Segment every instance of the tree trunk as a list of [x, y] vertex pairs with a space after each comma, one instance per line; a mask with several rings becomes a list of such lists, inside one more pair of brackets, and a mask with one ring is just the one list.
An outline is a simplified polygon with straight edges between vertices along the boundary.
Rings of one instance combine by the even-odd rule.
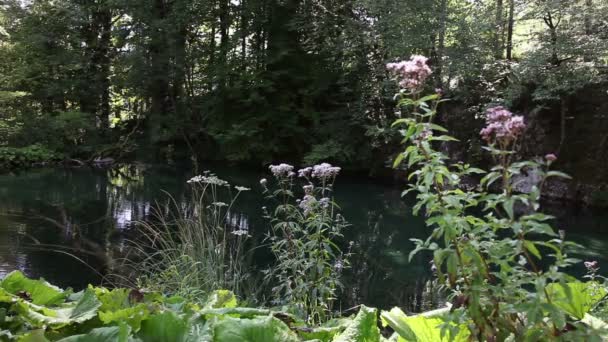
[[585, 0], [585, 10], [584, 21], [585, 31], [586, 35], [591, 35], [593, 30], [593, 24], [591, 16], [593, 12], [593, 0]]
[[564, 145], [566, 140], [567, 125], [568, 103], [568, 98], [565, 94], [561, 97], [560, 108], [560, 141], [559, 145], [558, 152], [559, 153]]
[[503, 46], [504, 22], [504, 13], [503, 0], [496, 0], [495, 36], [494, 46], [495, 56], [496, 59], [503, 59], [504, 44]]
[[241, 54], [242, 64], [241, 68], [244, 72], [247, 67], [247, 47], [248, 25], [248, 18], [247, 13], [246, 0], [241, 0], [240, 4], [241, 26], [240, 30], [241, 32]]
[[149, 87], [149, 94], [151, 99], [149, 124], [150, 128], [149, 132], [150, 136], [153, 140], [162, 137], [163, 130], [165, 125], [164, 119], [169, 109], [169, 94], [170, 90], [169, 79], [169, 68], [170, 64], [169, 57], [169, 52], [170, 48], [167, 44], [168, 40], [166, 21], [169, 11], [168, 4], [163, 0], [155, 0], [153, 10], [153, 18], [152, 26], [154, 29], [151, 33], [151, 40], [149, 45], [151, 73], [151, 81]]
[[560, 64], [557, 49], [558, 38], [557, 33], [557, 25], [554, 21], [554, 19], [551, 12], [547, 12], [543, 19], [549, 30], [550, 36], [551, 48], [551, 52], [550, 63], [556, 66]]
[[[216, 16], [216, 2], [212, 0], [212, 16], [210, 36], [209, 47], [209, 51], [208, 68], [215, 68], [216, 41], [215, 37], [217, 32], [216, 25], [217, 27]], [[209, 77], [208, 88], [209, 92], [213, 91], [215, 83], [215, 77]], [[216, 74], [211, 74], [214, 75]]]
[[220, 45], [219, 49], [220, 51], [218, 64], [219, 64], [220, 75], [219, 76], [219, 87], [222, 95], [227, 83], [227, 67], [229, 47], [229, 30], [230, 26], [229, 19], [229, 0], [220, 0], [219, 9], [220, 33]]
[[448, 0], [441, 0], [440, 11], [440, 21], [438, 37], [438, 41], [436, 55], [436, 80], [438, 88], [443, 88], [443, 82], [442, 78], [443, 74], [443, 60], [445, 48], [445, 39], [447, 23], [448, 7]]
[[507, 48], [506, 56], [507, 60], [512, 60], [513, 58], [512, 54], [513, 50], [513, 44], [514, 18], [515, 0], [509, 0], [509, 5], [508, 24], [507, 39], [507, 43], [506, 50]]
[[107, 8], [100, 11], [99, 15], [101, 23], [101, 32], [99, 48], [99, 72], [101, 93], [99, 119], [103, 132], [109, 128], [109, 120], [111, 113], [110, 96], [110, 87], [111, 59], [110, 54], [111, 44], [112, 16], [111, 10]]

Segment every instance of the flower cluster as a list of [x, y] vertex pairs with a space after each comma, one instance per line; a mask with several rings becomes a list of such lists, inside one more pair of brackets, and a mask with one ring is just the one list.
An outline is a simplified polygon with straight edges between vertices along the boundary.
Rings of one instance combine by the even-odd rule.
[[323, 164], [316, 165], [313, 167], [311, 176], [314, 178], [317, 178], [322, 180], [326, 180], [331, 179], [337, 176], [341, 170], [341, 168], [339, 167], [335, 167], [328, 163], [321, 163]]
[[316, 178], [320, 180], [328, 180], [333, 178], [337, 176], [342, 168], [333, 166], [328, 163], [322, 163], [312, 167], [308, 167], [298, 170], [298, 176], [302, 178]]
[[299, 202], [299, 206], [303, 211], [304, 216], [308, 216], [313, 210], [317, 202], [316, 198], [312, 195], [305, 195], [301, 201]]
[[311, 175], [313, 168], [311, 167], [305, 167], [307, 168], [300, 169], [298, 172], [298, 177], [305, 178], [311, 177], [309, 176]]
[[223, 186], [229, 186], [229, 183], [226, 181], [221, 179], [214, 175], [207, 172], [206, 175], [200, 175], [192, 177], [191, 179], [186, 182], [190, 184], [201, 183], [203, 183], [212, 185]]
[[483, 139], [489, 142], [494, 138], [504, 142], [510, 142], [516, 139], [522, 134], [526, 127], [523, 116], [515, 116], [512, 112], [501, 106], [497, 106], [488, 109], [486, 113], [486, 127], [482, 129], [480, 133]]
[[428, 58], [418, 55], [412, 55], [409, 61], [403, 61], [395, 63], [387, 63], [387, 69], [397, 75], [399, 79], [399, 85], [404, 88], [409, 90], [414, 93], [420, 92], [427, 78], [431, 75], [432, 71], [427, 64]]
[[283, 164], [275, 165], [271, 165], [269, 168], [273, 175], [278, 178], [287, 177], [292, 177], [296, 175], [293, 171], [294, 167], [293, 166], [288, 164], [282, 163]]
[[585, 261], [584, 264], [587, 269], [590, 273], [594, 273], [598, 271], [599, 269], [599, 263], [596, 261]]

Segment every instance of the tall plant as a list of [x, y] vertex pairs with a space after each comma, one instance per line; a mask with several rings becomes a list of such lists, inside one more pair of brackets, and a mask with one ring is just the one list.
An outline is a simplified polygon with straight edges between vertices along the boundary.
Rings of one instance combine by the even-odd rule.
[[[265, 178], [261, 180], [264, 192], [274, 204], [273, 209], [264, 209], [272, 227], [268, 237], [272, 252], [276, 258], [276, 263], [267, 273], [267, 280], [276, 285], [272, 288], [274, 304], [291, 306], [308, 321], [312, 324], [326, 321], [331, 315], [338, 290], [342, 288], [340, 280], [341, 271], [348, 265], [348, 253], [343, 253], [335, 241], [342, 236], [342, 231], [349, 225], [339, 211], [339, 207], [332, 199], [334, 182], [341, 168], [324, 163], [316, 166], [299, 170], [298, 175], [293, 171], [293, 166], [285, 164], [269, 166], [276, 182], [276, 188], [272, 189]], [[306, 182], [303, 188], [304, 196], [300, 199], [296, 198], [297, 176]]]
[[[416, 213], [423, 210], [432, 233], [426, 241], [414, 240], [416, 247], [410, 257], [424, 250], [432, 252], [439, 281], [451, 290], [452, 310], [442, 328], [456, 336], [455, 330], [468, 328], [472, 337], [479, 340], [500, 341], [510, 338], [517, 340], [544, 340], [589, 332], [557, 302], [551, 285], [559, 284], [571, 293], [568, 282], [573, 280], [563, 270], [577, 262], [566, 253], [576, 245], [564, 240], [564, 232], [556, 233], [549, 223], [552, 217], [539, 212], [541, 195], [545, 180], [550, 177], [569, 177], [563, 173], [549, 170], [557, 156], [550, 154], [541, 159], [520, 161], [517, 154], [518, 143], [526, 127], [523, 117], [514, 115], [504, 107], [493, 107], [486, 111], [487, 126], [480, 133], [488, 145], [483, 149], [491, 155], [495, 163], [489, 172], [458, 162], [453, 162], [439, 150], [439, 144], [457, 140], [446, 134], [447, 130], [434, 122], [439, 104], [445, 101], [438, 89], [434, 95], [422, 96], [425, 82], [431, 72], [423, 56], [413, 56], [411, 60], [387, 65], [399, 81], [402, 89], [397, 96], [399, 108], [403, 116], [395, 122], [394, 126], [402, 127], [403, 143], [407, 146], [394, 162], [395, 166], [405, 163], [412, 171], [409, 177], [411, 183], [405, 193], [417, 193]], [[515, 192], [515, 187], [527, 173], [536, 173], [538, 181], [526, 192]], [[481, 177], [479, 184], [472, 190], [465, 190], [462, 179]]]
[[232, 208], [241, 193], [250, 189], [238, 186], [233, 187], [226, 181], [206, 171], [203, 175], [193, 177], [188, 182], [191, 189], [191, 197], [187, 203], [181, 203], [172, 199], [164, 206], [157, 208], [151, 222], [139, 222], [139, 239], [132, 244], [133, 255], [127, 259], [127, 265], [132, 268], [139, 286], [164, 293], [181, 295], [195, 302], [204, 301], [213, 291], [223, 289], [230, 290], [239, 295], [245, 296], [252, 295], [245, 286], [248, 274], [245, 262], [245, 247], [249, 232], [244, 228], [231, 224]]

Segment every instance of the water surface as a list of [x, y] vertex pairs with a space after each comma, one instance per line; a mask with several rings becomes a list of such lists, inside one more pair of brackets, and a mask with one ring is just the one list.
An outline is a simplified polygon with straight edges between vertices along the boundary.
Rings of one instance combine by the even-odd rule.
[[[17, 173], [0, 175], [0, 277], [16, 269], [22, 270], [31, 277], [42, 277], [60, 286], [79, 289], [90, 283], [102, 284], [104, 275], [111, 271], [107, 261], [129, 248], [124, 239], [133, 229], [135, 221], [148, 219], [154, 207], [170, 195], [177, 199], [185, 199], [187, 195], [186, 181], [193, 175], [187, 167], [134, 164], [105, 169], [66, 169], [58, 168], [29, 170]], [[437, 304], [437, 298], [429, 283], [432, 276], [427, 258], [419, 257], [408, 263], [408, 255], [412, 249], [411, 238], [426, 238], [429, 233], [422, 219], [411, 214], [412, 202], [401, 199], [399, 186], [377, 184], [373, 180], [343, 176], [336, 186], [336, 200], [343, 209], [343, 214], [352, 225], [346, 232], [345, 241], [353, 241], [352, 268], [346, 272], [342, 309], [360, 303], [382, 308], [388, 308], [397, 305], [412, 311], [417, 311]], [[548, 207], [548, 211], [558, 216], [558, 229], [566, 229], [568, 237], [581, 243], [586, 247], [584, 258], [598, 260], [603, 264], [608, 260], [608, 215], [601, 211], [574, 210], [561, 207]], [[212, 164], [203, 166], [234, 184], [253, 188], [240, 198], [231, 218], [259, 239], [268, 230], [268, 226], [261, 216], [262, 196], [259, 191], [258, 179], [269, 176], [261, 171]], [[266, 260], [258, 260], [260, 268]]]

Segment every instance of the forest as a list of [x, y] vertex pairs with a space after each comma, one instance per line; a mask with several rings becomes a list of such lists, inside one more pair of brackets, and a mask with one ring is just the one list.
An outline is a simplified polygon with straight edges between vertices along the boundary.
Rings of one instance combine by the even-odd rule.
[[608, 238], [606, 234], [608, 200], [608, 0], [2, 0], [0, 6], [0, 341], [363, 341], [608, 341]]

